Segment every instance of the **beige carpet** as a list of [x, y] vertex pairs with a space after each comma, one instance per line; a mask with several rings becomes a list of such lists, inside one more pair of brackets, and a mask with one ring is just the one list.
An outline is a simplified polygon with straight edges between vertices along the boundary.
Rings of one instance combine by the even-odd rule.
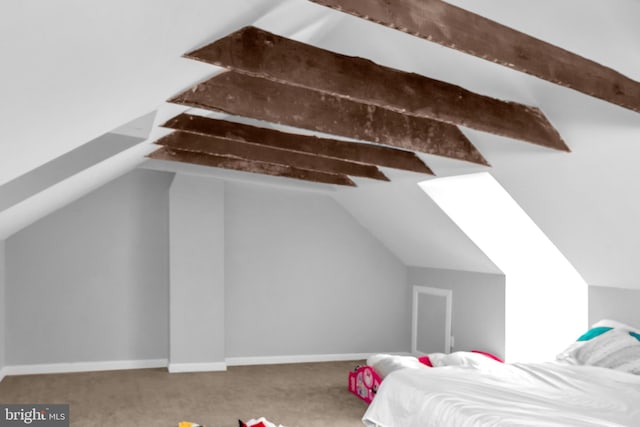
[[176, 426], [180, 420], [193, 421], [211, 427], [237, 427], [237, 419], [246, 420], [263, 416], [272, 421], [290, 427], [360, 427], [366, 404], [346, 390], [348, 371], [360, 362], [334, 362], [280, 365], [231, 367], [225, 372], [168, 374], [166, 369], [156, 369], [6, 377], [0, 384], [0, 403], [70, 403], [71, 426], [85, 427], [124, 426], [167, 427]]

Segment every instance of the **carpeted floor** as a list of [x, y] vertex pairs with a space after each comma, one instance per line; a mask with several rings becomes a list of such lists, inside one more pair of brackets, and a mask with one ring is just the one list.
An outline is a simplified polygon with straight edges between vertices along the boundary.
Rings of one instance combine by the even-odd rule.
[[288, 427], [360, 427], [366, 404], [346, 390], [348, 371], [360, 362], [333, 362], [278, 365], [231, 367], [225, 372], [168, 374], [166, 369], [156, 369], [6, 377], [0, 384], [0, 403], [70, 403], [71, 426], [95, 427], [115, 426], [176, 427], [181, 420], [197, 422], [208, 427], [237, 427], [237, 419], [246, 420], [263, 416], [272, 421]]

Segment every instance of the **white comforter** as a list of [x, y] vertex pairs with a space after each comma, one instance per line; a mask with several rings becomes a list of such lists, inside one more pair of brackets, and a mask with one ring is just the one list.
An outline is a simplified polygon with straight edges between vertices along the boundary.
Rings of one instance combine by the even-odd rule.
[[363, 417], [365, 426], [396, 427], [417, 427], [534, 426], [538, 427], [557, 426], [579, 426], [608, 427], [619, 426], [640, 427], [640, 376], [597, 367], [568, 365], [556, 363], [532, 364], [496, 364], [488, 368], [477, 369], [460, 367], [450, 367], [415, 369], [402, 369], [394, 372], [385, 378], [374, 400]]

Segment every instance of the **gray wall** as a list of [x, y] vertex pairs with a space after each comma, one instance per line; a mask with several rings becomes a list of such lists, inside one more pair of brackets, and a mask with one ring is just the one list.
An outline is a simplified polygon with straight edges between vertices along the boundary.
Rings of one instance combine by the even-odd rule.
[[224, 278], [224, 182], [215, 179], [178, 174], [174, 178], [170, 193], [170, 370], [180, 363], [201, 363], [224, 362], [225, 355], [224, 294], [225, 283]]
[[6, 363], [10, 365], [87, 361], [159, 359], [168, 357], [168, 191], [172, 174], [148, 171], [133, 171], [85, 197], [46, 217], [7, 239], [6, 246], [7, 280], [6, 284], [7, 320]]
[[592, 324], [602, 319], [607, 319], [616, 320], [633, 326], [640, 327], [640, 290], [590, 286], [589, 289], [589, 324]]
[[6, 323], [6, 319], [5, 315], [6, 309], [5, 280], [5, 273], [6, 269], [5, 264], [5, 241], [0, 239], [0, 372], [5, 365], [5, 345]]
[[227, 356], [234, 357], [405, 351], [410, 350], [411, 291], [406, 285], [406, 267], [330, 197], [315, 193], [305, 193], [239, 183], [226, 183], [226, 256], [226, 340]]
[[[223, 322], [211, 322], [209, 334], [226, 357], [277, 356], [409, 351], [410, 345], [410, 290], [406, 285], [406, 267], [333, 199], [323, 194], [249, 184], [226, 183], [224, 194], [212, 191], [207, 213], [190, 200], [174, 200], [190, 208], [201, 224], [210, 225], [209, 235], [224, 236], [224, 254], [218, 240], [207, 268], [225, 272], [224, 289], [212, 296], [218, 315], [224, 313]], [[169, 225], [171, 173], [138, 170], [120, 178], [13, 235], [6, 241], [7, 365], [13, 365], [169, 358], [170, 229]], [[171, 312], [176, 317], [194, 308], [189, 302]], [[181, 358], [177, 363], [205, 363], [209, 361]], [[186, 212], [173, 223], [193, 221]], [[216, 337], [224, 325], [224, 346]], [[188, 268], [187, 259], [190, 254], [183, 252], [183, 268]], [[210, 217], [212, 210], [222, 215]]]
[[468, 351], [473, 349], [488, 351], [503, 358], [505, 349], [505, 275], [416, 267], [409, 267], [408, 272], [409, 289], [416, 285], [452, 290], [452, 334], [455, 338], [455, 345], [452, 351], [464, 350]]

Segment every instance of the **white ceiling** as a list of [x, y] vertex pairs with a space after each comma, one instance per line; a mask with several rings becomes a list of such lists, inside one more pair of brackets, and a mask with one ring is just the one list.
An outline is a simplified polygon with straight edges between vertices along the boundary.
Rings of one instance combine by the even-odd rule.
[[[454, 83], [484, 94], [540, 107], [558, 129], [573, 152], [566, 154], [471, 130], [462, 129], [493, 165], [492, 169], [423, 155], [439, 176], [490, 170], [591, 285], [640, 287], [640, 264], [633, 259], [640, 251], [640, 227], [636, 224], [640, 213], [640, 168], [635, 165], [640, 152], [640, 115], [532, 77], [303, 0], [159, 0], [84, 2], [77, 0], [5, 0], [0, 3], [0, 150], [0, 186], [134, 119], [157, 110], [162, 117], [176, 111], [163, 101], [218, 70], [214, 67], [181, 58], [184, 53], [246, 25], [257, 25], [267, 30], [347, 54], [366, 57], [383, 64]], [[407, 264], [492, 272], [498, 270], [414, 184], [426, 177], [389, 170], [393, 183], [364, 182], [356, 189], [340, 189], [328, 192]], [[640, 82], [640, 0], [538, 0], [451, 0], [455, 4], [602, 63]], [[145, 148], [138, 148], [102, 167], [113, 171], [113, 176], [144, 161]], [[81, 191], [67, 181], [64, 192], [69, 198]], [[110, 174], [102, 173], [102, 182], [110, 179]]]

